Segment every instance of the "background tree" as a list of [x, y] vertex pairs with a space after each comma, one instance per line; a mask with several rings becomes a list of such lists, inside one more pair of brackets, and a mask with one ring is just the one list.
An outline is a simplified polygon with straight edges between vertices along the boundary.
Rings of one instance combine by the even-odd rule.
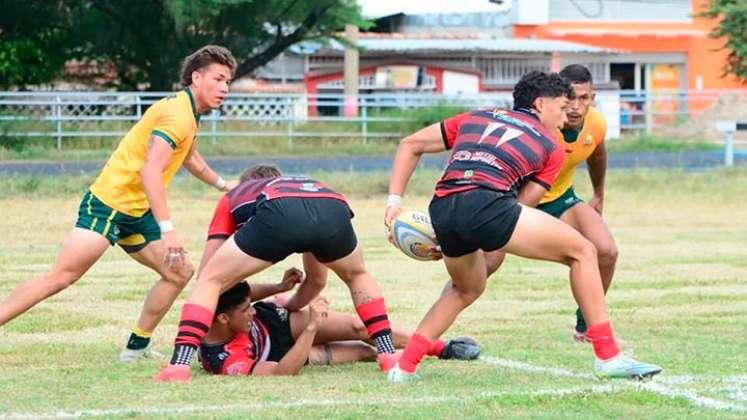
[[69, 36], [70, 20], [70, 9], [63, 1], [46, 1], [40, 2], [24, 0], [1, 0], [0, 8], [0, 88], [17, 87], [24, 88], [30, 85], [35, 85], [49, 82], [63, 69], [68, 57], [67, 47], [71, 41]]
[[[218, 44], [228, 47], [239, 61], [236, 78], [249, 74], [277, 56], [291, 45], [306, 40], [322, 40], [332, 37], [348, 23], [366, 26], [355, 0], [68, 0], [42, 2], [11, 0], [2, 0], [2, 4], [11, 3], [16, 14], [33, 25], [26, 27], [14, 17], [2, 17], [0, 54], [10, 49], [5, 70], [0, 63], [0, 78], [9, 73], [14, 85], [45, 82], [61, 72], [67, 59], [90, 64], [104, 72], [109, 83], [122, 90], [137, 90], [142, 87], [154, 91], [169, 91], [178, 80], [178, 71], [182, 58], [204, 44]], [[37, 76], [26, 75], [25, 71], [49, 57], [56, 59], [39, 67]], [[5, 46], [6, 38], [16, 43]], [[31, 30], [35, 26], [43, 30]]]
[[710, 37], [719, 38], [723, 37], [727, 40], [722, 48], [728, 49], [729, 53], [725, 67], [725, 73], [730, 73], [735, 75], [743, 81], [747, 81], [747, 1], [743, 0], [711, 0], [708, 5], [707, 11], [701, 13], [701, 16], [712, 18], [721, 18], [720, 24], [710, 33]]

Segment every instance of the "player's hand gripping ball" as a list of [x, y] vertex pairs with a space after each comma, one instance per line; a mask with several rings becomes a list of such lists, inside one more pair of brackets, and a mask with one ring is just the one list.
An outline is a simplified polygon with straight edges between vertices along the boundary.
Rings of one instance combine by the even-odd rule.
[[394, 245], [406, 255], [414, 259], [422, 261], [430, 261], [436, 259], [435, 255], [441, 255], [438, 251], [438, 243], [429, 216], [423, 212], [415, 211], [404, 211], [397, 216], [393, 221], [389, 229], [389, 234]]

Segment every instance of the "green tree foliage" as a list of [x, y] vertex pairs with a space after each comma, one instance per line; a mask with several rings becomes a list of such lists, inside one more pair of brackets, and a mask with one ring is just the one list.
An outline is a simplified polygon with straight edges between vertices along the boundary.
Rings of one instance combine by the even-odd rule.
[[[181, 59], [204, 44], [218, 44], [228, 47], [240, 62], [235, 77], [244, 76], [276, 57], [291, 45], [306, 40], [321, 40], [332, 37], [348, 23], [366, 26], [355, 0], [66, 0], [42, 2], [11, 0], [2, 0], [2, 4], [13, 3], [14, 13], [43, 30], [31, 31], [12, 18], [2, 18], [0, 55], [4, 53], [11, 59], [0, 60], [0, 76], [22, 74], [26, 79], [15, 78], [11, 84], [46, 82], [63, 68], [58, 61], [53, 62], [33, 80], [26, 75], [28, 68], [49, 53], [49, 48], [58, 47], [52, 53], [66, 60], [73, 59], [82, 63], [89, 63], [106, 72], [106, 76], [120, 89], [135, 90], [144, 85], [150, 90], [170, 90], [177, 81]], [[55, 12], [51, 18], [36, 12], [37, 8]], [[5, 45], [6, 39], [13, 40], [13, 44]]]
[[708, 5], [707, 11], [701, 13], [701, 16], [721, 19], [719, 26], [714, 29], [709, 36], [716, 38], [724, 37], [726, 41], [723, 47], [728, 49], [729, 53], [725, 69], [725, 73], [730, 73], [735, 75], [743, 81], [747, 81], [747, 1], [743, 0], [711, 0]]
[[70, 42], [68, 29], [70, 25], [68, 18], [70, 11], [63, 2], [53, 1], [0, 0], [0, 88], [7, 88], [13, 86], [24, 88], [28, 85], [34, 85], [48, 82], [63, 69], [68, 56], [66, 44]]

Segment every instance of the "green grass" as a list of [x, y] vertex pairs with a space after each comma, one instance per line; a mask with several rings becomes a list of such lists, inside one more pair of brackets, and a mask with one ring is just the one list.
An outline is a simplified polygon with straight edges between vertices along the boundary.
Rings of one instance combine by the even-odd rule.
[[627, 134], [618, 139], [610, 140], [606, 142], [607, 147], [610, 152], [622, 153], [627, 152], [670, 152], [693, 151], [717, 151], [723, 149], [723, 145], [713, 141], [695, 139], [695, 140], [674, 139], [670, 138], [654, 136], [650, 136], [643, 134]]
[[[562, 266], [511, 257], [490, 281], [485, 294], [459, 317], [446, 336], [471, 335], [481, 343], [484, 354], [500, 361], [467, 363], [427, 360], [421, 365], [421, 382], [391, 387], [371, 363], [332, 367], [306, 367], [299, 376], [290, 378], [218, 378], [202, 374], [195, 367], [192, 385], [153, 385], [148, 378], [159, 370], [160, 361], [148, 361], [122, 366], [114, 360], [139, 312], [141, 301], [156, 276], [131, 261], [120, 250], [112, 250], [77, 284], [0, 329], [0, 416], [11, 413], [44, 414], [82, 410], [113, 410], [87, 413], [112, 418], [186, 417], [191, 418], [354, 418], [365, 417], [410, 418], [456, 417], [461, 418], [744, 418], [746, 412], [723, 410], [698, 405], [697, 401], [720, 402], [730, 407], [746, 405], [747, 319], [747, 219], [743, 217], [744, 171], [685, 173], [677, 171], [616, 171], [609, 173], [605, 216], [620, 247], [620, 259], [609, 299], [612, 320], [626, 352], [634, 350], [637, 357], [663, 365], [666, 372], [654, 382], [641, 385], [625, 381], [600, 382], [589, 378], [592, 353], [587, 346], [570, 343], [574, 306], [569, 290], [566, 270]], [[63, 237], [75, 220], [77, 207], [87, 180], [81, 177], [69, 180], [41, 179], [35, 191], [11, 187], [24, 179], [1, 179], [0, 264], [0, 298], [21, 282], [43, 272], [52, 261]], [[383, 288], [392, 321], [412, 329], [438, 295], [446, 275], [443, 264], [417, 262], [404, 257], [383, 239], [381, 223], [387, 174], [375, 173], [354, 179], [349, 173], [313, 174], [348, 194], [356, 214], [354, 224], [365, 251], [367, 267]], [[205, 233], [218, 193], [180, 177], [169, 192], [169, 205], [193, 261], [199, 259]], [[419, 172], [405, 200], [409, 208], [425, 209], [437, 171]], [[155, 348], [169, 352], [185, 292], [155, 334]], [[351, 311], [348, 292], [341, 282], [331, 278], [325, 291], [334, 310]], [[505, 365], [506, 360], [571, 372], [561, 377], [549, 371], [527, 371]], [[285, 268], [301, 262], [293, 257], [256, 277], [273, 282]], [[193, 407], [182, 413], [141, 411], [154, 408], [177, 408], [185, 405]], [[589, 197], [587, 181], [578, 184], [579, 195]]]

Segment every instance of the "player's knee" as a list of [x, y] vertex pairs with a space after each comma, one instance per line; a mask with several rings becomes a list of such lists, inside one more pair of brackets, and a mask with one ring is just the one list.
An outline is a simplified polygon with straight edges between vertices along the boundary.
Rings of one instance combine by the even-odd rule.
[[176, 270], [170, 271], [169, 275], [165, 276], [166, 280], [182, 288], [186, 286], [194, 274], [195, 269], [191, 262], [187, 261], [182, 265], [182, 267]]
[[461, 300], [465, 307], [471, 304], [480, 297], [485, 289], [485, 284], [484, 282], [481, 284], [477, 284], [459, 288], [454, 286], [454, 290], [459, 298]]
[[591, 242], [581, 237], [576, 243], [568, 247], [568, 261], [570, 265], [576, 262], [584, 264], [597, 264], [597, 249]]
[[304, 283], [309, 283], [312, 285], [316, 286], [316, 288], [324, 288], [326, 285], [327, 278], [326, 274], [320, 274], [318, 275], [307, 275], [306, 280], [305, 278]]
[[611, 241], [600, 244], [597, 244], [596, 249], [598, 257], [600, 264], [613, 264], [617, 261], [619, 252], [617, 247], [614, 241]]
[[52, 271], [48, 273], [44, 276], [44, 280], [53, 293], [55, 293], [65, 289], [75, 283], [81, 276], [81, 275], [75, 272], [67, 270], [58, 270], [56, 271]]

